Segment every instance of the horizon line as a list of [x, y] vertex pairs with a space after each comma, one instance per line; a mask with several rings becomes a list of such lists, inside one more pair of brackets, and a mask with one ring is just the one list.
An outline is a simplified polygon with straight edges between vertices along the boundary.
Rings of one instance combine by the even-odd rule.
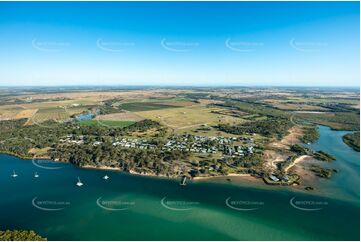
[[256, 85], [258, 84], [252, 85], [196, 85], [180, 85], [174, 84], [170, 85], [162, 84], [128, 84], [130, 85], [122, 84], [76, 84], [54, 85], [1, 85], [0, 83], [0, 88], [20, 88], [43, 87], [98, 87], [179, 87], [183, 87], [206, 88], [220, 88], [225, 87], [223, 88], [238, 87], [276, 87], [299, 88], [356, 88], [360, 89], [360, 85], [358, 86], [331, 85], [317, 85], [313, 86], [309, 85]]

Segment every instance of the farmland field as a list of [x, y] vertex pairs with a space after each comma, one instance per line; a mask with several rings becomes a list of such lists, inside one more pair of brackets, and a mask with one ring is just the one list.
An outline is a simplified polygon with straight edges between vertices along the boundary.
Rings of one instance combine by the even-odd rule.
[[145, 118], [154, 120], [158, 121], [167, 126], [174, 129], [184, 129], [195, 128], [204, 125], [208, 126], [213, 125], [220, 123], [239, 123], [243, 121], [242, 119], [226, 115], [222, 115], [211, 112], [214, 111], [218, 111], [220, 108], [210, 108], [200, 105], [193, 105], [195, 106], [187, 107], [171, 108], [156, 110], [143, 111], [134, 113]]
[[39, 109], [29, 120], [28, 125], [30, 124], [39, 123], [43, 122], [47, 120], [53, 120], [58, 122], [63, 121], [68, 118], [69, 118], [69, 114], [64, 110], [66, 109], [54, 107], [56, 108], [47, 108]]
[[[0, 107], [0, 120], [15, 119], [16, 119], [19, 114], [25, 111], [25, 109], [18, 105], [5, 105]], [[30, 116], [27, 117], [31, 117], [31, 114]]]
[[110, 120], [86, 120], [78, 122], [82, 125], [88, 126], [101, 125], [115, 127], [126, 127], [131, 125], [136, 122], [134, 121], [128, 121]]

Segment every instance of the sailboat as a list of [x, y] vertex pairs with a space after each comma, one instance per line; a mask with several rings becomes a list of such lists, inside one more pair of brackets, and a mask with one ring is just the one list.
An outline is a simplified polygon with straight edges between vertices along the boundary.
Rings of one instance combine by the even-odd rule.
[[35, 171], [34, 177], [37, 178], [39, 177], [38, 173], [36, 172]]
[[13, 174], [11, 176], [14, 178], [18, 176], [13, 169]]
[[102, 178], [105, 180], [109, 179], [109, 176], [106, 175]]
[[78, 182], [75, 184], [80, 187], [84, 185], [83, 184], [80, 179], [78, 176]]
[[187, 177], [185, 176], [183, 176], [181, 181], [180, 185], [185, 186], [186, 185], [186, 181]]

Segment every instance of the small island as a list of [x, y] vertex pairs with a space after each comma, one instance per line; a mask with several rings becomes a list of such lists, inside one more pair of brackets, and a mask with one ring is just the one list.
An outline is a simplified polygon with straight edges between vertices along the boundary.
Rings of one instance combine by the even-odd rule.
[[350, 133], [343, 136], [343, 141], [348, 145], [355, 150], [359, 152], [360, 150], [360, 132], [353, 132], [355, 133]]

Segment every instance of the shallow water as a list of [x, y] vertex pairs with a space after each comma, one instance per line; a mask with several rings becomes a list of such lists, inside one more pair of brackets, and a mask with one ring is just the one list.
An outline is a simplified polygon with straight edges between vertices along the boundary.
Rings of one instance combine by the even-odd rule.
[[330, 162], [322, 162], [322, 166], [338, 170], [334, 173], [331, 179], [320, 179], [320, 185], [323, 190], [333, 195], [342, 199], [348, 199], [354, 201], [359, 202], [360, 180], [360, 153], [354, 150], [343, 142], [342, 136], [350, 132], [347, 131], [333, 131], [328, 127], [319, 125], [320, 139], [312, 144], [307, 146], [316, 151], [318, 150], [322, 150], [334, 156], [337, 160]]

